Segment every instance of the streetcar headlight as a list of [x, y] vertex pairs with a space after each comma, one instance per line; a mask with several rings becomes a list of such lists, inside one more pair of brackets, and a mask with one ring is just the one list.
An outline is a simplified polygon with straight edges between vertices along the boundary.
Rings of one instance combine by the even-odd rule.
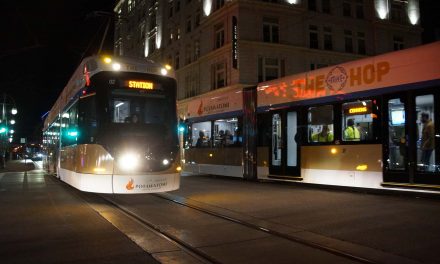
[[113, 70], [118, 71], [121, 69], [121, 65], [118, 63], [113, 63], [112, 66]]
[[125, 153], [119, 157], [119, 159], [118, 163], [121, 169], [126, 170], [133, 170], [137, 168], [139, 164], [140, 160], [140, 156], [134, 153]]

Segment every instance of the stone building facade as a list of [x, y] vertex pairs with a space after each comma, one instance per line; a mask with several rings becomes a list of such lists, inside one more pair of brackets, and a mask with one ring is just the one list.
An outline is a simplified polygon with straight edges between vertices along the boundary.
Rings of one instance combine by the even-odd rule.
[[218, 89], [228, 90], [256, 84], [260, 82], [361, 58], [415, 46], [421, 44], [421, 34], [419, 4], [417, 0], [214, 0], [119, 0], [114, 9], [116, 14], [114, 51], [116, 55], [138, 57], [143, 57], [171, 65], [175, 70], [178, 83], [178, 100], [189, 98]]

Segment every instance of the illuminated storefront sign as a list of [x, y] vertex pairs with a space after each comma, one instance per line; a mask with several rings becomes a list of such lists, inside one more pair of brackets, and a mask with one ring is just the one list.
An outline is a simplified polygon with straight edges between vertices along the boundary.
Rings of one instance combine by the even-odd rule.
[[128, 88], [139, 89], [152, 90], [154, 89], [153, 82], [142, 81], [138, 81], [131, 80], [127, 81], [127, 86]]

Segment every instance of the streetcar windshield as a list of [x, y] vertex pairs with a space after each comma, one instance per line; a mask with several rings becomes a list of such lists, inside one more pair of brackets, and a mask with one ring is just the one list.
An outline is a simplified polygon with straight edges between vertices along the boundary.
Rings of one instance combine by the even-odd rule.
[[151, 124], [159, 124], [169, 122], [171, 118], [170, 109], [173, 109], [168, 99], [163, 96], [157, 95], [153, 97], [147, 96], [121, 96], [115, 95], [112, 100], [111, 104], [112, 108], [112, 123], [128, 123]]

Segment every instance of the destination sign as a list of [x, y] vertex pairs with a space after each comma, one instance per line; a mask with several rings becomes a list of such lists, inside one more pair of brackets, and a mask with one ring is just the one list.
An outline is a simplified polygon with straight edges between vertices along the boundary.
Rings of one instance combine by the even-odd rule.
[[343, 105], [344, 114], [347, 115], [371, 114], [372, 112], [372, 102], [371, 100], [367, 100], [362, 102], [358, 102], [348, 103]]
[[126, 86], [129, 88], [136, 89], [140, 89], [151, 90], [155, 89], [153, 82], [145, 81], [132, 80], [128, 80], [127, 82], [126, 80]]

